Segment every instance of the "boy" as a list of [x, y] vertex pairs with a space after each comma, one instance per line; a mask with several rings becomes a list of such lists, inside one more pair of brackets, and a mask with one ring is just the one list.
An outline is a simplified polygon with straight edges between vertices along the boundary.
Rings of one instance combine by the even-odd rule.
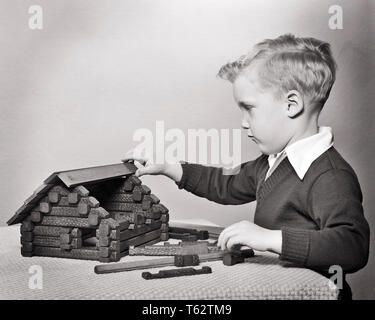
[[[366, 266], [369, 249], [369, 226], [363, 214], [361, 189], [354, 171], [333, 146], [332, 128], [318, 126], [318, 117], [328, 97], [335, 79], [336, 66], [328, 44], [313, 38], [298, 38], [291, 35], [284, 35], [275, 39], [267, 40], [257, 44], [251, 53], [232, 63], [228, 63], [220, 69], [219, 76], [232, 82], [235, 100], [242, 112], [242, 127], [247, 130], [248, 135], [258, 146], [263, 155], [242, 165], [235, 175], [224, 175], [222, 169], [187, 163], [171, 165], [154, 165], [147, 163], [136, 172], [138, 176], [146, 174], [163, 174], [174, 180], [178, 186], [196, 195], [221, 204], [242, 204], [257, 200], [254, 222], [244, 221], [232, 225], [223, 230], [217, 244], [223, 249], [230, 249], [235, 245], [244, 245], [260, 251], [271, 251], [279, 254], [280, 259], [327, 274], [329, 267], [337, 264], [346, 272], [354, 272]], [[125, 160], [132, 159], [144, 162], [148, 160], [130, 155]]]

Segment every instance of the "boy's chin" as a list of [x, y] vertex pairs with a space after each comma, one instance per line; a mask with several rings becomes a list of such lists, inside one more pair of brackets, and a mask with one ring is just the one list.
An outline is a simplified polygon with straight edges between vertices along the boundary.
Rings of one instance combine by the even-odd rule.
[[266, 145], [257, 139], [258, 138], [251, 137], [250, 139], [257, 145], [260, 150], [262, 154], [269, 155], [277, 153], [278, 152], [274, 152], [274, 148], [272, 148]]
[[269, 149], [271, 148], [266, 148], [268, 147], [262, 144], [263, 143], [256, 142], [256, 143], [262, 154], [266, 155], [270, 155], [275, 153], [273, 152], [271, 152], [273, 151]]

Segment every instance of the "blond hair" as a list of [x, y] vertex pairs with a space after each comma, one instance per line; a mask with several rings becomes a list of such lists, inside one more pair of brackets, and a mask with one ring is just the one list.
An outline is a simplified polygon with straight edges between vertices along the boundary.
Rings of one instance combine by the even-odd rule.
[[291, 34], [286, 34], [274, 39], [267, 39], [255, 45], [253, 50], [249, 54], [242, 56], [234, 62], [228, 63], [221, 67], [218, 76], [233, 83], [238, 74], [242, 71], [254, 61], [259, 60], [262, 64], [259, 70], [259, 79], [263, 88], [268, 88], [272, 87], [277, 88], [278, 95], [292, 90], [296, 90], [303, 94], [304, 98], [310, 99], [310, 103], [317, 104], [323, 106], [328, 98], [335, 79], [336, 71], [336, 64], [332, 55], [329, 43], [313, 38], [298, 38]]

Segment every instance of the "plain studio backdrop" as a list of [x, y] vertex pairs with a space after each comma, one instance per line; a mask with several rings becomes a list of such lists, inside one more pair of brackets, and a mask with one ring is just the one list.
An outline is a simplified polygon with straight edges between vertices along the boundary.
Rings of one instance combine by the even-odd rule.
[[[4, 225], [22, 203], [52, 172], [91, 166], [117, 163], [130, 148], [134, 147], [133, 134], [137, 129], [145, 128], [155, 132], [156, 121], [164, 121], [165, 129], [178, 128], [186, 134], [188, 129], [240, 129], [241, 114], [232, 97], [231, 85], [215, 77], [221, 65], [247, 52], [255, 42], [289, 32], [301, 36], [311, 36], [330, 42], [339, 68], [335, 85], [322, 114], [320, 124], [333, 126], [336, 147], [355, 169], [363, 189], [365, 214], [372, 229], [375, 222], [375, 177], [373, 137], [375, 133], [374, 82], [374, 1], [272, 1], [164, 0], [90, 1], [78, 0], [50, 1], [2, 0], [0, 6], [0, 178], [0, 225]], [[252, 219], [255, 205], [222, 206], [181, 191], [168, 178], [147, 176], [142, 179], [170, 210], [173, 219], [204, 218], [223, 226], [245, 219]], [[374, 236], [372, 232], [370, 260], [366, 268], [348, 278], [356, 298], [375, 299], [374, 272]], [[259, 156], [258, 148], [243, 132], [241, 142], [241, 158], [243, 162]], [[330, 5], [340, 5], [343, 10], [343, 29], [330, 30], [328, 23]], [[43, 10], [43, 30], [29, 29], [30, 5], [40, 5]]]

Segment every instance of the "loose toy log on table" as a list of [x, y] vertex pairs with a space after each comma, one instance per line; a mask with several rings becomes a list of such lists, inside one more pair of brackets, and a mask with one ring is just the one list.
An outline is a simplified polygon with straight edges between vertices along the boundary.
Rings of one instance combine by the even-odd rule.
[[157, 273], [144, 272], [142, 273], [142, 277], [147, 280], [154, 279], [159, 279], [175, 277], [186, 276], [205, 274], [212, 273], [212, 269], [211, 268], [207, 266], [203, 266], [201, 269], [187, 268], [174, 269], [162, 270]]
[[[176, 265], [178, 255], [173, 257], [168, 257], [156, 259], [152, 259], [137, 261], [126, 262], [118, 263], [107, 265], [99, 265], [94, 268], [95, 273], [100, 274], [128, 271], [139, 270], [169, 266], [173, 266]], [[244, 249], [246, 250], [234, 251], [236, 252], [221, 251], [205, 254], [201, 254], [197, 255], [199, 262], [215, 261], [222, 260], [225, 255], [230, 257], [225, 259], [226, 265], [232, 265], [236, 263], [243, 262], [245, 258], [249, 258], [255, 255], [253, 249]], [[198, 264], [189, 264], [188, 262], [190, 259], [185, 258], [184, 262], [187, 263], [183, 266], [194, 265]], [[236, 255], [236, 259], [230, 259], [231, 255]], [[196, 263], [194, 259], [191, 258], [192, 263]]]

